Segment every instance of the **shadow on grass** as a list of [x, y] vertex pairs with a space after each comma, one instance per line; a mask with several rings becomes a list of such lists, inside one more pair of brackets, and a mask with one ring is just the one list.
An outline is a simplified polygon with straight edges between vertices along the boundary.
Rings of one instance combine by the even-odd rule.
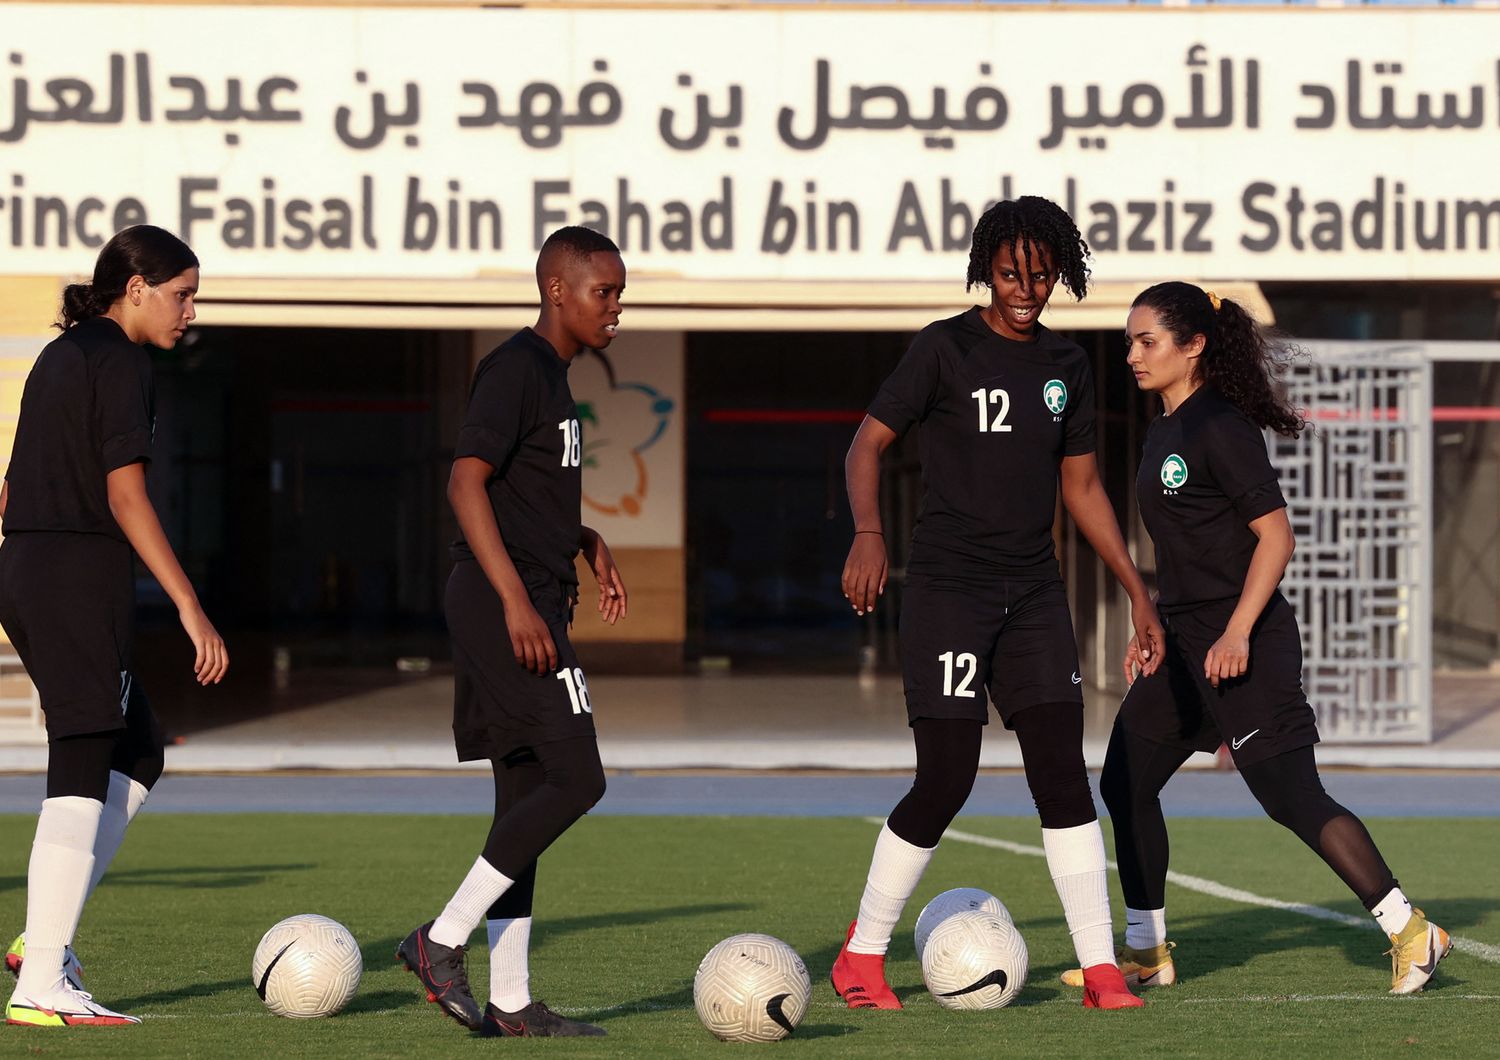
[[[319, 867], [309, 863], [290, 863], [286, 864], [193, 866], [154, 866], [135, 869], [110, 871], [101, 886], [144, 886], [186, 889], [230, 889], [256, 886], [263, 883], [273, 875], [296, 871], [306, 871]], [[25, 875], [17, 876], [0, 876], [0, 893], [24, 889], [28, 883]]]
[[397, 991], [388, 990], [357, 993], [341, 1014], [372, 1014], [390, 1012], [425, 1004], [419, 991]]
[[227, 992], [244, 992], [252, 999], [258, 1001], [248, 974], [231, 979], [212, 982], [197, 982], [185, 984], [176, 987], [124, 998], [111, 998], [107, 1002], [113, 1009], [128, 1012], [133, 1009], [215, 996]]
[[310, 863], [289, 863], [283, 864], [192, 866], [155, 866], [107, 873], [101, 887], [130, 886], [172, 887], [186, 889], [228, 889], [260, 885], [273, 876], [285, 873], [311, 870], [319, 867]]
[[[1249, 958], [1269, 952], [1287, 952], [1302, 948], [1341, 949], [1351, 965], [1370, 968], [1373, 974], [1386, 970], [1389, 959], [1382, 954], [1391, 944], [1371, 923], [1371, 930], [1364, 931], [1344, 924], [1271, 910], [1249, 909], [1235, 912], [1183, 918], [1170, 933], [1180, 946], [1173, 958], [1180, 978], [1196, 977], [1243, 965]], [[1490, 917], [1500, 905], [1500, 898], [1492, 897], [1446, 898], [1431, 904], [1431, 919], [1455, 936]], [[1426, 991], [1431, 992], [1463, 986], [1467, 980], [1454, 972], [1463, 966], [1466, 957], [1457, 950], [1447, 958]], [[1279, 980], [1279, 988], [1295, 994], [1316, 988], [1315, 982], [1297, 982], [1294, 977]]]
[[[702, 903], [696, 904], [540, 920], [533, 926], [531, 952], [535, 953], [552, 938], [584, 931], [656, 923], [664, 920], [745, 910], [752, 907], [743, 903]], [[395, 951], [406, 935], [378, 939], [361, 943], [361, 952], [366, 968], [396, 962]], [[476, 933], [475, 937], [483, 950], [482, 933]]]

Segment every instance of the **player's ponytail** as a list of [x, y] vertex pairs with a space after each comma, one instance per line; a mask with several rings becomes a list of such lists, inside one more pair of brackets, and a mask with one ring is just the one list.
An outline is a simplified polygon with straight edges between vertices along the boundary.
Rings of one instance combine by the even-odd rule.
[[122, 230], [109, 240], [99, 253], [90, 282], [71, 284], [64, 289], [60, 317], [56, 326], [64, 330], [80, 322], [105, 314], [116, 301], [122, 297], [131, 278], [139, 274], [152, 286], [163, 283], [190, 268], [198, 267], [199, 262], [192, 250], [180, 239], [163, 229], [149, 225], [137, 225]]
[[1214, 387], [1260, 427], [1293, 437], [1306, 427], [1306, 420], [1280, 393], [1279, 380], [1291, 353], [1286, 346], [1271, 340], [1252, 316], [1240, 304], [1211, 294], [1192, 284], [1175, 281], [1155, 285], [1138, 295], [1131, 307], [1144, 306], [1155, 311], [1159, 325], [1171, 333], [1177, 345], [1188, 345], [1196, 335], [1204, 335], [1206, 342], [1196, 367], [1201, 382]]

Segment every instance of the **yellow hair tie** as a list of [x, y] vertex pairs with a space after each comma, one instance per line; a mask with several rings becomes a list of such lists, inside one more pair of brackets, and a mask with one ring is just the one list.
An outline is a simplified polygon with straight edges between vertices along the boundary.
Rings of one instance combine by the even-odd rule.
[[1216, 313], [1220, 310], [1221, 300], [1219, 296], [1214, 291], [1205, 291], [1207, 296], [1213, 309]]

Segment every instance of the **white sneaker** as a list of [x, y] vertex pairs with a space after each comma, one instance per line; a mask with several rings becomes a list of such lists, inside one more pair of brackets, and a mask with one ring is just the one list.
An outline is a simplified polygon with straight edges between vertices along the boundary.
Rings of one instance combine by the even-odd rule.
[[[69, 984], [79, 990], [86, 990], [81, 963], [70, 945], [65, 950], [63, 972]], [[6, 967], [14, 977], [19, 977], [25, 954], [25, 932], [15, 938], [5, 955]]]
[[12, 995], [6, 1006], [6, 1023], [14, 1025], [41, 1027], [59, 1027], [84, 1025], [105, 1026], [121, 1026], [141, 1023], [140, 1019], [110, 1010], [94, 1000], [91, 994], [60, 981], [56, 987], [45, 995], [24, 997], [18, 991]]

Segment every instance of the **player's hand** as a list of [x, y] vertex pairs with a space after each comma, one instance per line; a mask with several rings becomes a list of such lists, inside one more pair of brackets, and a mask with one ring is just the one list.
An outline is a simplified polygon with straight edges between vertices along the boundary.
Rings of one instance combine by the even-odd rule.
[[542, 675], [556, 671], [558, 664], [558, 657], [556, 647], [547, 625], [528, 600], [506, 607], [505, 620], [517, 663], [532, 673]]
[[863, 615], [872, 612], [878, 597], [882, 595], [887, 582], [889, 568], [883, 535], [873, 533], [857, 533], [854, 538], [843, 572], [841, 584], [843, 593], [858, 615]]
[[1132, 685], [1137, 676], [1145, 667], [1140, 655], [1139, 641], [1137, 636], [1133, 635], [1130, 640], [1123, 661], [1123, 670], [1127, 685]]
[[195, 650], [193, 672], [198, 683], [205, 686], [219, 683], [227, 671], [229, 664], [229, 657], [223, 640], [200, 606], [195, 604], [179, 611], [179, 619]]
[[1132, 602], [1131, 615], [1135, 633], [1128, 648], [1126, 658], [1127, 680], [1132, 652], [1142, 675], [1154, 674], [1161, 665], [1165, 649], [1165, 632], [1152, 601], [1144, 596]]
[[1248, 671], [1249, 639], [1247, 635], [1231, 630], [1226, 630], [1205, 655], [1204, 675], [1214, 687], [1218, 687], [1220, 681], [1240, 677]]
[[603, 538], [595, 534], [593, 549], [585, 552], [599, 586], [599, 599], [598, 610], [603, 620], [611, 625], [626, 616], [628, 607], [627, 593], [619, 570]]

